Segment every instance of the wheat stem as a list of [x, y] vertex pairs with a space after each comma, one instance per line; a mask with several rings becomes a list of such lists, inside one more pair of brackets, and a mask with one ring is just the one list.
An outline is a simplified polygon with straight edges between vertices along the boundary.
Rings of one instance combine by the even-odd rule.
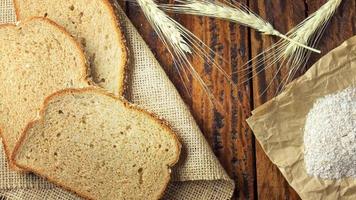
[[290, 42], [296, 46], [298, 46], [314, 52], [317, 53], [319, 53], [320, 55], [321, 51], [314, 48], [310, 47], [295, 39], [292, 39], [286, 36], [286, 35], [281, 34], [279, 35], [275, 35], [278, 36], [281, 38]]
[[222, 3], [217, 1], [215, 2], [203, 0], [177, 0], [176, 2], [181, 3], [174, 5], [161, 5], [161, 7], [166, 10], [171, 11], [178, 13], [195, 15], [211, 17], [218, 18], [230, 21], [244, 25], [259, 31], [264, 34], [269, 35], [277, 36], [290, 42], [296, 45], [317, 53], [320, 53], [320, 51], [310, 47], [300, 42], [292, 40], [275, 29], [274, 29], [272, 25], [263, 19], [248, 8], [240, 4], [234, 5], [228, 2]]

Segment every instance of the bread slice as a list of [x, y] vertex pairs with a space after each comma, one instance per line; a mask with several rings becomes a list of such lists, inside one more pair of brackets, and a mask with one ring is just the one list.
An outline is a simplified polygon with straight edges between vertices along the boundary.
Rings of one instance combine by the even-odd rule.
[[29, 124], [16, 148], [13, 159], [16, 164], [23, 169], [31, 171], [86, 198], [104, 200], [131, 199], [135, 200], [142, 199], [157, 199], [161, 197], [170, 178], [170, 167], [177, 162], [180, 152], [180, 145], [175, 134], [164, 122], [156, 118], [152, 114], [134, 107], [130, 104], [121, 100], [98, 88], [85, 88], [83, 89], [69, 89], [57, 92], [46, 99], [44, 106], [41, 112], [41, 119]]
[[86, 53], [87, 59], [90, 63], [91, 73], [92, 78], [95, 83], [113, 93], [119, 95], [123, 95], [125, 88], [126, 67], [128, 59], [124, 36], [120, 29], [118, 21], [114, 12], [113, 8], [108, 0], [14, 0], [16, 11], [17, 19], [22, 20], [32, 16], [44, 16], [49, 18], [56, 22], [70, 32], [81, 44]]
[[75, 87], [85, 87], [89, 85], [86, 80], [87, 70], [84, 54], [74, 39], [66, 32], [56, 24], [44, 18], [34, 18], [17, 25], [9, 25], [11, 24], [0, 25], [0, 83], [0, 130], [7, 156], [10, 156], [18, 139], [28, 123], [36, 118], [45, 98], [54, 92], [61, 89]]

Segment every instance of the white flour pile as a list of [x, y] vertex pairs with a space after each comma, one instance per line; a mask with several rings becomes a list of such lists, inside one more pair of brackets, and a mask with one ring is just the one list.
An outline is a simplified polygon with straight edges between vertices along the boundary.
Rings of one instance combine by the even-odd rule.
[[338, 179], [344, 177], [356, 177], [356, 88], [349, 88], [337, 93], [326, 96], [317, 100], [309, 112], [307, 116], [304, 132], [305, 162], [307, 173], [311, 175], [326, 179]]

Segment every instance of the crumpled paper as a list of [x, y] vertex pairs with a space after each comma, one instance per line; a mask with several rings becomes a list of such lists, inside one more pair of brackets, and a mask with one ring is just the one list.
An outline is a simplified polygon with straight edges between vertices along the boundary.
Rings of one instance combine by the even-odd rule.
[[296, 191], [302, 199], [316, 200], [321, 199], [325, 200], [346, 199], [356, 199], [356, 179], [350, 178], [345, 178], [338, 180], [325, 180], [308, 175], [305, 168], [304, 159], [303, 130], [307, 114], [317, 99], [328, 94], [334, 93], [352, 86], [356, 86], [356, 35], [326, 55], [310, 68], [303, 76], [289, 84], [284, 92], [270, 101], [259, 107], [252, 112], [252, 116], [247, 120], [257, 139], [270, 159], [280, 170], [288, 182]]

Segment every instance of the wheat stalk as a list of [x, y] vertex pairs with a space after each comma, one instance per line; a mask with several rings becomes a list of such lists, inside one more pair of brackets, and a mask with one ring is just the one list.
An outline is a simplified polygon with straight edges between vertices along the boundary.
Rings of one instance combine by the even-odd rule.
[[195, 0], [175, 0], [180, 4], [173, 5], [167, 4], [159, 6], [168, 11], [172, 11], [178, 13], [195, 15], [211, 17], [218, 18], [234, 22], [254, 29], [264, 34], [269, 35], [277, 36], [292, 43], [296, 45], [315, 52], [320, 54], [320, 51], [309, 47], [304, 44], [289, 38], [278, 31], [269, 23], [252, 11], [247, 7], [235, 1], [235, 5], [228, 2], [222, 3], [217, 1]]
[[203, 59], [221, 72], [229, 83], [234, 84], [230, 77], [221, 67], [214, 63], [212, 56], [214, 52], [198, 38], [192, 33], [177, 22], [162, 11], [154, 0], [136, 0], [148, 21], [166, 47], [170, 54], [172, 55], [174, 64], [178, 69], [179, 75], [188, 93], [191, 94], [184, 83], [184, 80], [189, 80], [187, 70], [193, 77], [199, 83], [211, 102], [216, 105], [221, 106], [216, 100], [207, 85], [193, 66], [188, 57], [191, 55], [197, 55], [201, 59]]
[[[311, 52], [287, 40], [279, 40], [278, 42], [246, 63], [244, 66], [248, 66], [248, 67], [235, 73], [244, 73], [243, 76], [249, 76], [252, 72], [251, 68], [253, 67], [255, 72], [251, 77], [246, 80], [247, 81], [253, 78], [263, 71], [277, 64], [278, 66], [276, 73], [270, 83], [261, 94], [262, 96], [271, 85], [273, 81], [284, 66], [288, 67], [288, 73], [281, 81], [277, 89], [277, 93], [281, 91], [295, 76], [300, 69], [305, 67], [310, 57]], [[329, 21], [342, 1], [343, 0], [329, 0], [315, 12], [285, 35], [293, 40], [311, 47], [315, 47], [323, 34]]]

